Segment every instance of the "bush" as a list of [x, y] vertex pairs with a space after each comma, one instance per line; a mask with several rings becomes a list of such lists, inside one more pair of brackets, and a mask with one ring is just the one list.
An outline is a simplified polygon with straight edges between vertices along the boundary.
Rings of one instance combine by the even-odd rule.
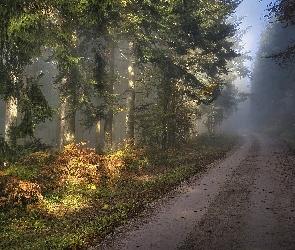
[[0, 167], [3, 166], [6, 161], [10, 161], [15, 157], [15, 153], [9, 146], [2, 136], [0, 136]]
[[22, 145], [11, 146], [6, 142], [2, 136], [0, 136], [0, 167], [5, 165], [5, 163], [11, 163], [19, 160], [27, 156], [32, 153], [37, 152], [43, 151], [52, 147], [41, 142], [41, 140], [37, 138], [33, 138], [32, 140], [26, 142]]

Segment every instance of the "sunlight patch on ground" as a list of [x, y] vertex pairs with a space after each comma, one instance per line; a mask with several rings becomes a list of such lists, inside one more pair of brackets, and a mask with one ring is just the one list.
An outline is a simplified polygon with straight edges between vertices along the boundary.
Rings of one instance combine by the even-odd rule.
[[43, 207], [47, 212], [49, 214], [50, 214], [54, 215], [58, 217], [63, 216], [70, 213], [79, 211], [90, 206], [86, 200], [85, 200], [81, 194], [71, 194], [60, 199], [57, 197], [52, 197], [48, 199], [44, 199], [42, 203]]

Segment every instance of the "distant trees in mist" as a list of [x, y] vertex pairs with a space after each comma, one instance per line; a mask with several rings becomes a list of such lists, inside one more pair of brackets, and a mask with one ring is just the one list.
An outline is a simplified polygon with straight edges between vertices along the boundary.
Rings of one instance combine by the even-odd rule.
[[[283, 16], [282, 10], [286, 11], [286, 6], [279, 5], [285, 2], [292, 3], [289, 1], [277, 1], [270, 10], [272, 11], [270, 21], [265, 27], [261, 35], [259, 47], [254, 64], [251, 82], [251, 90], [252, 94], [251, 111], [253, 124], [261, 128], [262, 127], [274, 132], [281, 133], [285, 131], [295, 131], [294, 127], [295, 119], [295, 74], [294, 57], [290, 51], [291, 47], [295, 40], [295, 31], [294, 20], [289, 22], [286, 15]], [[289, 9], [289, 15], [294, 12], [291, 5]]]

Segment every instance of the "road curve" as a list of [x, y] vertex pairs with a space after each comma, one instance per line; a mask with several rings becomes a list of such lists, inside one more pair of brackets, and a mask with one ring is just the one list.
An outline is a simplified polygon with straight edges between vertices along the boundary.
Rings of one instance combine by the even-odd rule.
[[193, 182], [182, 186], [180, 191], [161, 206], [148, 218], [140, 220], [118, 231], [112, 238], [107, 240], [94, 249], [116, 250], [153, 249], [167, 250], [180, 249], [186, 250], [191, 249], [209, 250], [214, 249], [222, 250], [233, 249], [258, 250], [295, 250], [295, 160], [283, 143], [260, 134], [254, 133], [244, 133], [242, 142], [238, 148], [231, 152], [221, 161], [210, 166], [206, 172], [195, 177]]

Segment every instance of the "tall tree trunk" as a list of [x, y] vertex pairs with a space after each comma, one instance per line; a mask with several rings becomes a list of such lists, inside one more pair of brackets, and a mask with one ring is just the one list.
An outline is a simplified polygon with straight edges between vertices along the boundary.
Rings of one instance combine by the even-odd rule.
[[[109, 151], [112, 149], [113, 141], [113, 112], [112, 107], [110, 107], [106, 114], [104, 126], [104, 151]], [[114, 63], [115, 59], [115, 45], [113, 41], [112, 40], [109, 44], [110, 47], [108, 56], [109, 76], [110, 78], [107, 84], [106, 89], [107, 92], [112, 95], [114, 92], [114, 75], [115, 67]]]
[[11, 96], [11, 97], [8, 98], [6, 102], [6, 107], [5, 126], [5, 141], [10, 145], [14, 145], [16, 144], [16, 140], [10, 132], [10, 129], [11, 127], [16, 125], [17, 121], [17, 99]]
[[95, 130], [96, 137], [95, 140], [95, 146], [96, 150], [102, 151], [100, 150], [102, 150], [101, 135], [101, 121], [99, 121], [96, 123]]
[[[60, 117], [61, 121], [60, 126], [60, 146], [61, 148], [71, 143], [75, 143], [75, 114], [76, 114], [74, 106], [75, 104], [75, 93], [70, 92], [70, 95], [60, 99], [63, 99], [61, 103], [60, 110]], [[64, 77], [62, 80], [62, 85], [69, 84], [68, 82], [68, 78]]]
[[[75, 127], [77, 92], [78, 94], [76, 81], [78, 81], [79, 70], [77, 65], [71, 65], [69, 69], [65, 69], [63, 77], [61, 81], [60, 96], [61, 96], [60, 115], [60, 148], [72, 143], [75, 143], [75, 135], [76, 129]], [[71, 47], [70, 52], [72, 56], [78, 56], [78, 51], [79, 41], [77, 33], [77, 29], [75, 29], [73, 33], [73, 39], [70, 44], [67, 45]]]
[[129, 42], [129, 48], [130, 54], [128, 60], [128, 90], [127, 103], [127, 107], [126, 126], [127, 124], [126, 133], [126, 140], [128, 145], [132, 146], [134, 145], [135, 135], [134, 137], [135, 129], [135, 113], [134, 115], [135, 109], [135, 59], [133, 53], [133, 42]]

